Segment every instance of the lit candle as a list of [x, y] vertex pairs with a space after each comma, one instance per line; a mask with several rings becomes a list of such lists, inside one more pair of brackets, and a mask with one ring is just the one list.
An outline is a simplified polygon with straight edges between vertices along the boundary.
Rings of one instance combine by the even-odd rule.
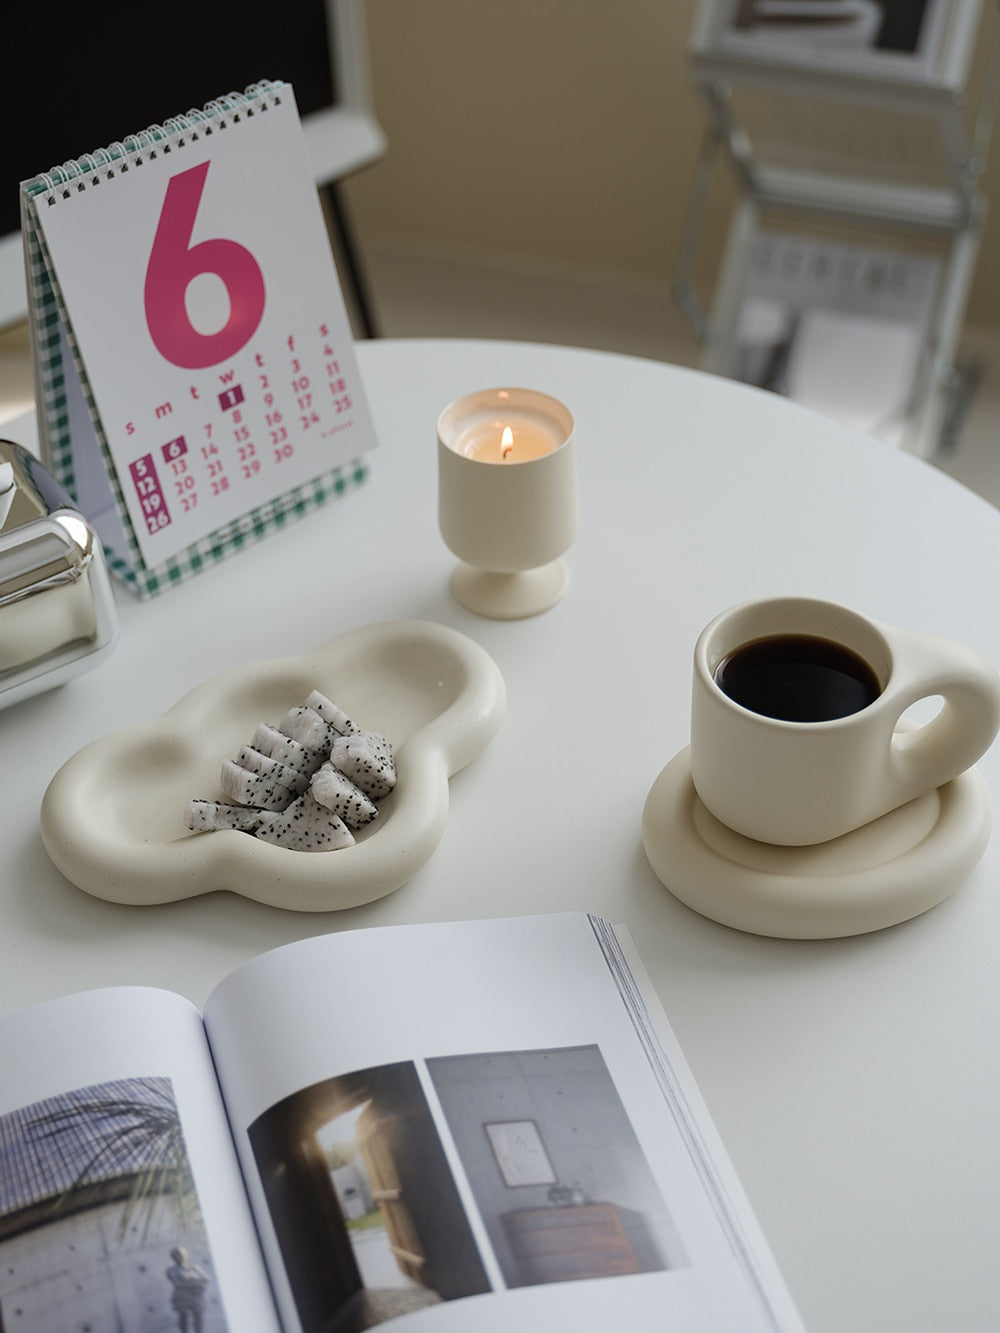
[[502, 416], [465, 423], [454, 447], [461, 453], [480, 462], [496, 464], [510, 464], [529, 461], [540, 458], [552, 452], [562, 443], [565, 436], [551, 419], [539, 413], [509, 411]]
[[479, 391], [454, 401], [438, 418], [439, 526], [446, 544], [461, 561], [450, 585], [460, 601], [471, 610], [501, 619], [535, 614], [556, 603], [566, 586], [568, 575], [561, 557], [575, 538], [577, 519], [574, 422], [566, 406], [547, 394], [528, 389], [504, 388]]

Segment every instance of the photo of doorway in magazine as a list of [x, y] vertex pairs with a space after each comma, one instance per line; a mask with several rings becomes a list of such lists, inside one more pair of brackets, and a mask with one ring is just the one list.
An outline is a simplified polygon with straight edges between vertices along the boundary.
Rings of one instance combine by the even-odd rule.
[[56, 1329], [173, 1329], [197, 1333], [228, 1333], [170, 1079], [161, 1076], [118, 1080], [69, 1091], [0, 1116], [0, 1332], [49, 1333]]
[[285, 1098], [258, 1117], [247, 1131], [304, 1333], [354, 1333], [424, 1306], [516, 1287], [662, 1271], [687, 1265], [687, 1255], [598, 1046], [460, 1054], [374, 1067], [325, 1079]]

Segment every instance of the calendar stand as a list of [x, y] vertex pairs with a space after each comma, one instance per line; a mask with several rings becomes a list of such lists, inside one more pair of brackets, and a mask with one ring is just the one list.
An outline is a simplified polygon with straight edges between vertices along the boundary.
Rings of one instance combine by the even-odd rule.
[[[926, 457], [938, 450], [962, 383], [955, 354], [982, 233], [986, 207], [980, 187], [1000, 80], [1000, 43], [996, 22], [974, 100], [969, 94], [969, 71], [981, 17], [979, 4], [926, 6], [936, 25], [936, 58], [867, 52], [794, 50], [764, 28], [742, 27], [734, 14], [754, 7], [709, 0], [698, 8], [689, 46], [689, 70], [708, 114], [675, 266], [674, 294], [703, 345], [702, 368], [727, 375], [736, 373], [742, 309], [754, 287], [751, 271], [769, 224], [793, 226], [809, 237], [835, 236], [833, 255], [862, 253], [836, 249], [849, 236], [893, 238], [905, 255], [922, 255], [920, 276], [927, 280], [926, 255], [937, 255], [933, 295], [926, 304], [897, 442]], [[695, 270], [719, 162], [727, 161], [736, 177], [737, 196], [709, 311], [695, 292]]]
[[360, 484], [369, 472], [364, 458], [377, 442], [354, 358], [350, 326], [316, 195], [311, 166], [291, 84], [263, 80], [22, 182], [21, 199], [42, 457], [101, 538], [111, 571], [140, 596], [151, 596], [198, 572]]

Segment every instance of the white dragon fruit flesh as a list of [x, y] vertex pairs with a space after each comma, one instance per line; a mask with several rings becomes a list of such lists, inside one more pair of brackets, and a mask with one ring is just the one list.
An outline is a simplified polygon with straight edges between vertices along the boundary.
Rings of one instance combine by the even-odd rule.
[[314, 709], [304, 706], [298, 706], [289, 710], [278, 724], [278, 730], [287, 736], [297, 741], [308, 750], [328, 752], [332, 739], [336, 734]]
[[262, 840], [288, 849], [306, 852], [315, 852], [338, 849], [352, 845], [356, 840], [344, 821], [323, 806], [308, 791], [298, 798], [272, 821], [258, 828], [255, 836]]
[[238, 766], [263, 777], [268, 777], [274, 782], [286, 788], [295, 795], [300, 795], [309, 787], [310, 777], [299, 770], [272, 757], [267, 755], [251, 746], [242, 746], [235, 760]]
[[334, 767], [351, 779], [362, 791], [375, 801], [389, 794], [397, 782], [392, 746], [384, 736], [371, 732], [358, 732], [351, 735], [335, 737], [330, 749], [330, 761]]
[[367, 826], [379, 813], [376, 802], [390, 793], [397, 781], [392, 746], [385, 736], [361, 730], [345, 712], [318, 690], [312, 690], [304, 704], [289, 709], [276, 727], [264, 722], [257, 726], [249, 744], [240, 748], [235, 759], [224, 759], [219, 776], [222, 800], [192, 799], [185, 810], [184, 825], [194, 833], [231, 829], [247, 832], [267, 842], [289, 849], [310, 852], [344, 848], [356, 842], [351, 829]]
[[377, 805], [352, 780], [327, 761], [313, 776], [310, 787], [313, 796], [320, 804], [337, 815], [352, 828], [362, 827], [372, 821], [378, 814]]
[[248, 770], [232, 760], [224, 760], [220, 776], [220, 788], [225, 798], [239, 805], [275, 811], [283, 810], [295, 797], [294, 793], [270, 777]]
[[191, 799], [185, 812], [185, 826], [192, 831], [205, 832], [226, 829], [254, 832], [261, 826], [277, 818], [277, 812], [209, 800]]
[[306, 699], [305, 706], [314, 710], [321, 718], [339, 734], [350, 734], [359, 730], [358, 726], [352, 721], [342, 709], [317, 690], [313, 690]]
[[324, 760], [324, 751], [322, 747], [310, 750], [299, 742], [267, 723], [261, 723], [255, 730], [250, 743], [252, 748], [310, 778]]

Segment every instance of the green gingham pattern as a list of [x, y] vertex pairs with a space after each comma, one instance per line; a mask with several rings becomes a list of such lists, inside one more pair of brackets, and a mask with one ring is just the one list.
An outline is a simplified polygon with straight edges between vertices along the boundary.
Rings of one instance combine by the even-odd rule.
[[[112, 176], [120, 159], [182, 146], [186, 135], [210, 134], [220, 117], [252, 114], [263, 96], [279, 102], [284, 83], [265, 81], [221, 98], [96, 152], [57, 167], [21, 185], [22, 219], [31, 336], [40, 406], [40, 423], [46, 466], [71, 496], [77, 493], [67, 402], [67, 376], [74, 373], [79, 380], [112, 490], [117, 513], [128, 548], [128, 557], [104, 544], [109, 569], [140, 597], [149, 597], [180, 582], [362, 484], [369, 474], [368, 465], [359, 459], [341, 465], [270, 500], [192, 544], [185, 551], [155, 567], [145, 566], [87, 376], [44, 238], [38, 211], [54, 196], [72, 197], [72, 181], [101, 171]], [[73, 363], [70, 368], [64, 363], [61, 329], [65, 332]]]
[[334, 469], [271, 500], [185, 549], [181, 554], [153, 568], [131, 566], [114, 555], [109, 555], [109, 568], [141, 597], [147, 598], [192, 576], [207, 566], [214, 564], [256, 542], [275, 530], [319, 508], [329, 501], [359, 486], [368, 477], [370, 469], [363, 460], [359, 459]]
[[60, 331], [65, 321], [48, 253], [37, 219], [34, 200], [27, 193], [22, 196], [22, 224], [31, 335], [37, 388], [40, 396], [40, 423], [45, 447], [63, 455], [68, 444], [68, 423], [65, 382]]

